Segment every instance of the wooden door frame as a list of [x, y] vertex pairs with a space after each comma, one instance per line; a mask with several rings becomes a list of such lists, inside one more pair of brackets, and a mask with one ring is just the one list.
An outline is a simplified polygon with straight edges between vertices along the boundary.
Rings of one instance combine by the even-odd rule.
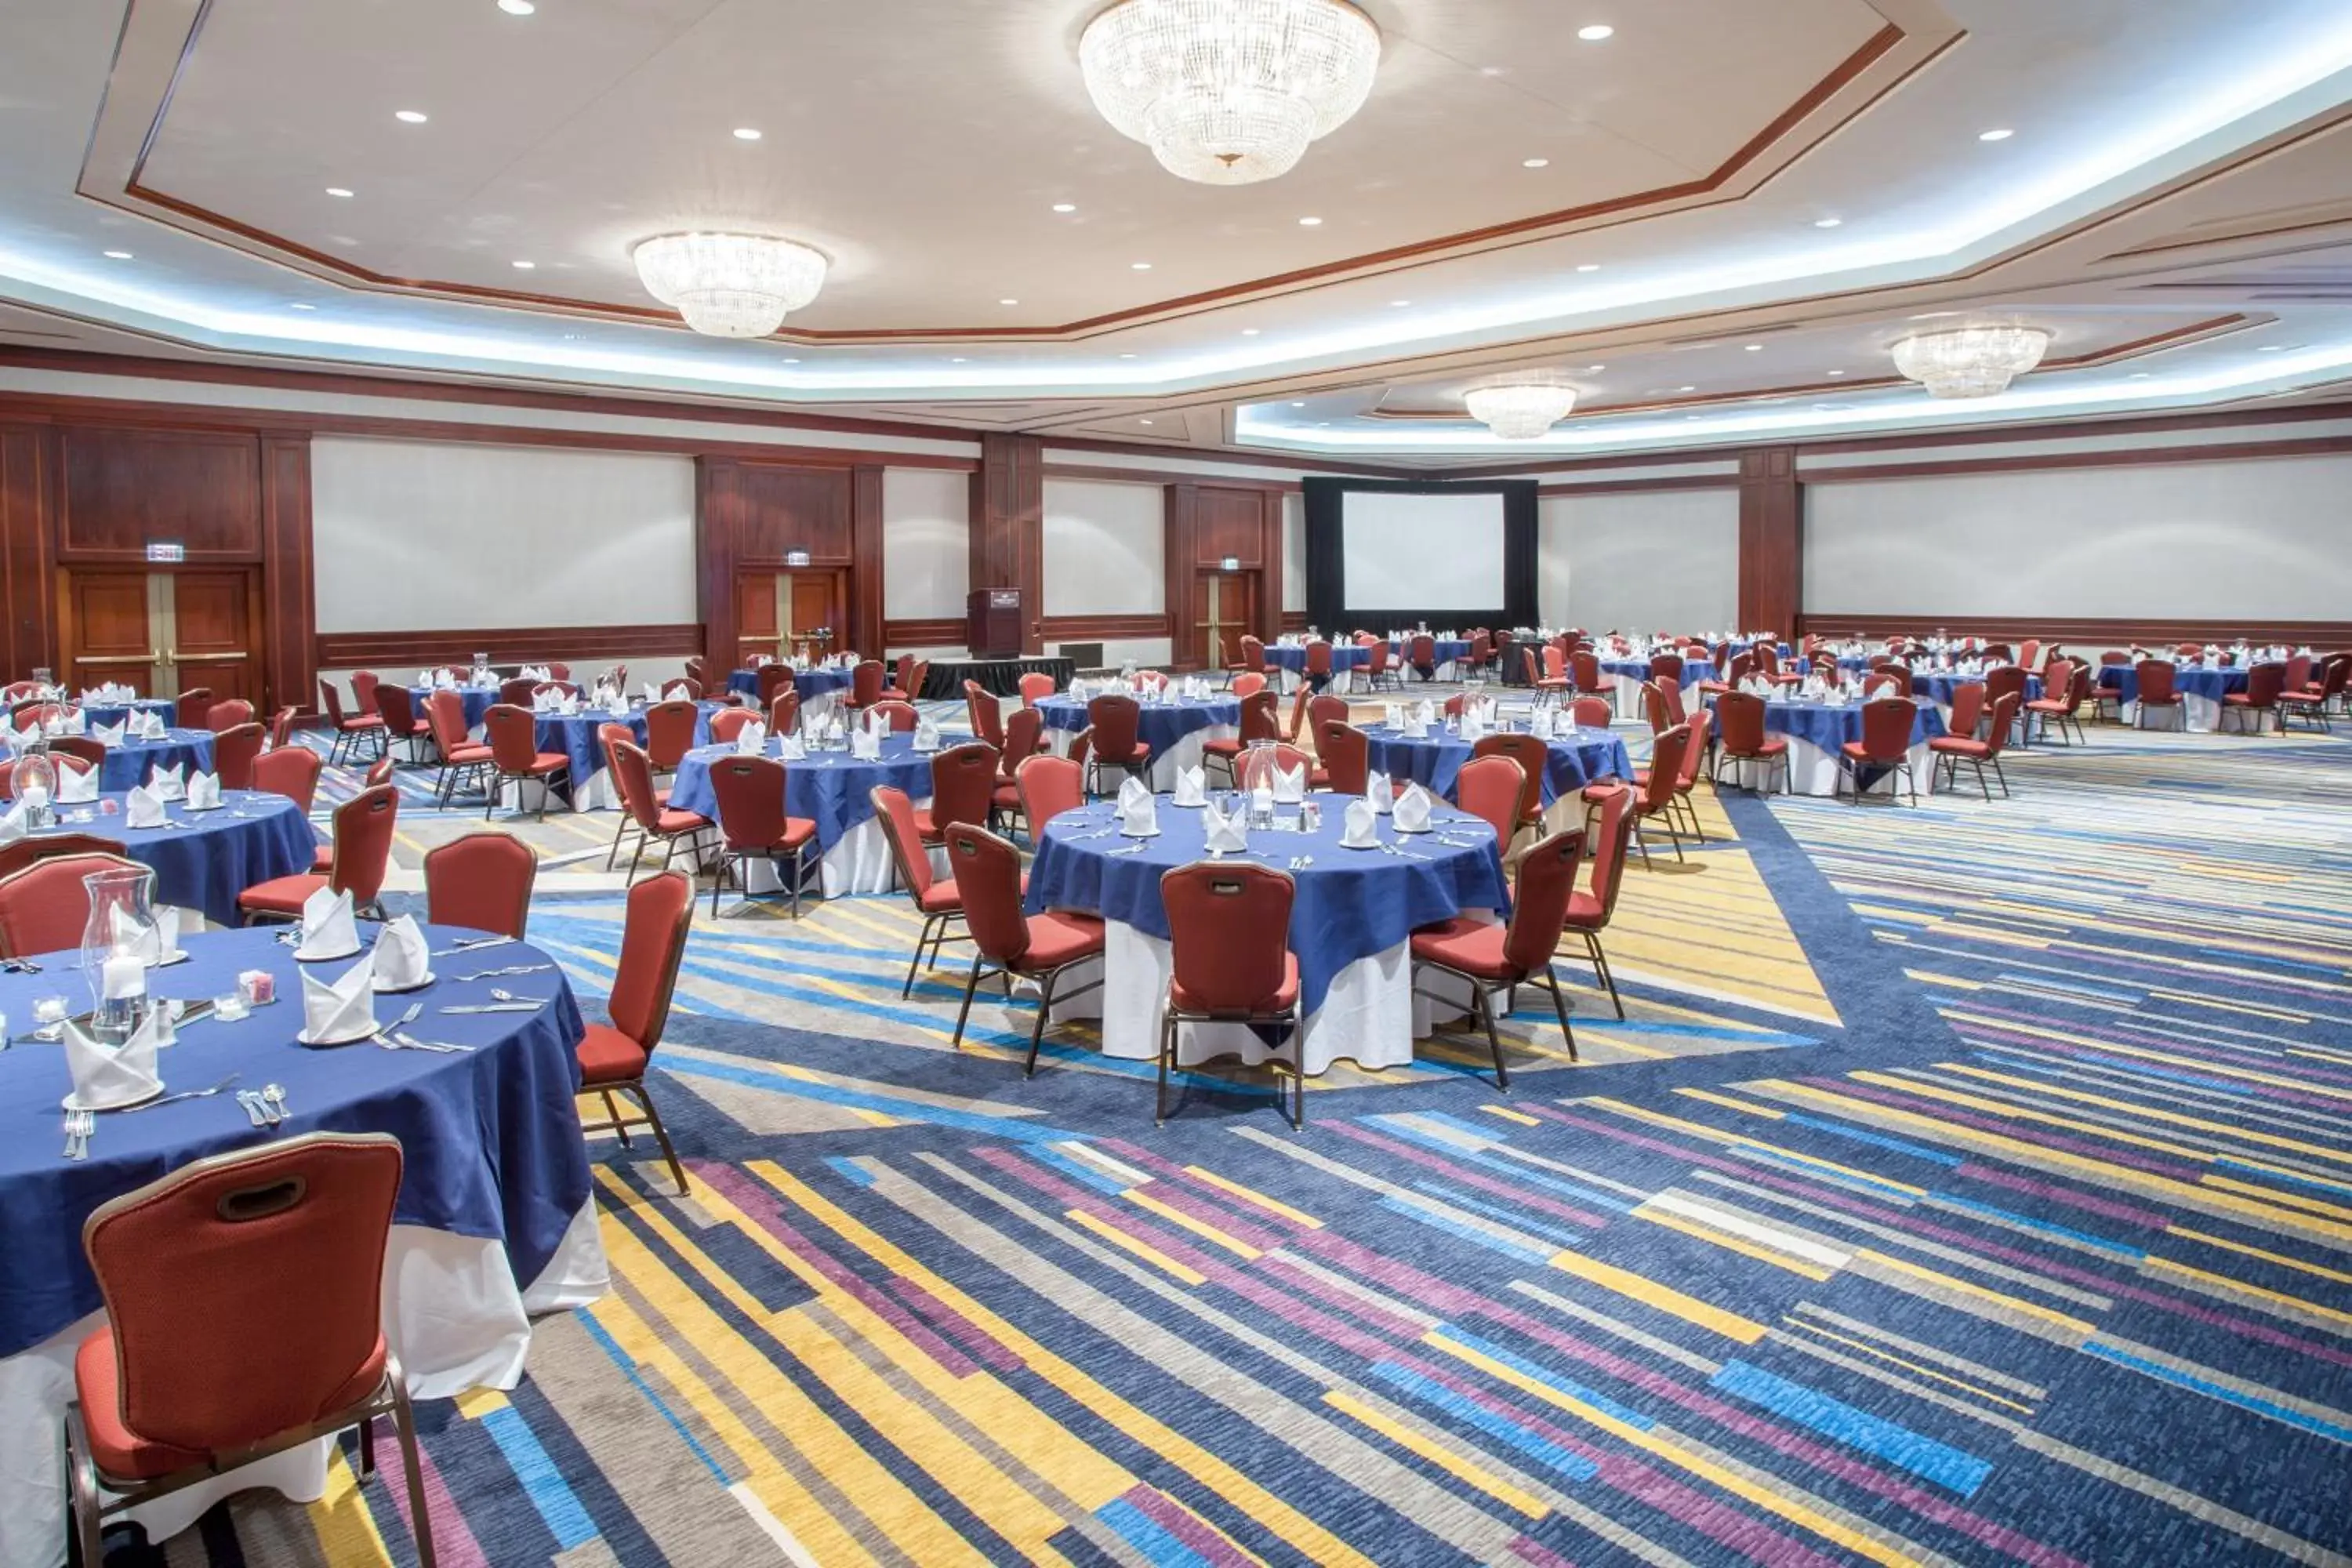
[[[252, 689], [263, 695], [255, 700], [257, 710], [268, 711], [267, 609], [263, 600], [264, 574], [260, 566], [241, 563], [67, 562], [54, 567], [54, 585], [58, 634], [56, 671], [61, 679], [68, 679], [74, 668], [77, 634], [72, 600], [72, 582], [75, 573], [130, 574], [147, 579], [159, 575], [239, 574], [245, 579], [247, 635], [245, 658], [250, 668]], [[176, 698], [178, 691], [143, 693], [150, 698]], [[177, 676], [177, 662], [174, 658], [175, 679], [181, 690], [189, 689]]]
[[1196, 665], [1212, 669], [1223, 667], [1223, 650], [1210, 642], [1209, 628], [1202, 625], [1209, 616], [1210, 582], [1218, 578], [1245, 584], [1250, 615], [1221, 624], [1233, 629], [1235, 658], [1239, 656], [1239, 637], [1256, 633], [1258, 613], [1266, 586], [1264, 570], [1253, 566], [1229, 570], [1218, 566], [1196, 567], [1187, 604], [1192, 609], [1186, 639], [1171, 647], [1186, 647], [1197, 653]]

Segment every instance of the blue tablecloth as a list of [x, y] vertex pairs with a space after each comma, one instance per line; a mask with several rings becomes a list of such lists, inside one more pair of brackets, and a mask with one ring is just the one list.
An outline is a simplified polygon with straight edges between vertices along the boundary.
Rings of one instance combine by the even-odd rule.
[[[1269, 646], [1265, 650], [1266, 662], [1295, 673], [1303, 673], [1306, 666], [1307, 648], [1303, 646]], [[1362, 667], [1370, 662], [1370, 655], [1369, 648], [1354, 644], [1333, 644], [1331, 667], [1334, 673]]]
[[[1950, 674], [1943, 672], [1914, 673], [1911, 696], [1926, 698], [1943, 707], [1948, 708], [1953, 704], [1955, 689], [1964, 685], [1983, 685], [1985, 677]], [[2028, 676], [2024, 689], [2024, 700], [2039, 700], [2042, 693], [2042, 681], [2039, 677]]]
[[[500, 691], [495, 688], [455, 687], [461, 699], [466, 726], [469, 733], [481, 729], [487, 710], [500, 700]], [[409, 687], [415, 716], [421, 720], [429, 719], [427, 701], [435, 689], [423, 686]]]
[[[1493, 831], [1473, 818], [1441, 811], [1435, 819], [1448, 837], [1476, 842], [1468, 847], [1446, 844], [1435, 834], [1399, 838], [1384, 817], [1377, 829], [1382, 841], [1400, 843], [1427, 859], [1340, 847], [1348, 797], [1318, 794], [1325, 817], [1320, 833], [1260, 832], [1251, 835], [1252, 847], [1272, 855], [1242, 858], [1284, 868], [1292, 856], [1311, 855], [1315, 864], [1291, 872], [1297, 889], [1288, 941], [1298, 960], [1304, 1011], [1318, 1009], [1335, 977], [1350, 963], [1399, 946], [1418, 927], [1475, 910], [1508, 910], [1508, 892]], [[1159, 889], [1163, 872], [1205, 858], [1203, 813], [1162, 804], [1157, 816], [1162, 833], [1138, 853], [1111, 855], [1135, 842], [1119, 837], [1079, 837], [1116, 820], [1109, 804], [1062, 814], [1048, 823], [1030, 875], [1029, 911], [1063, 909], [1091, 912], [1166, 940], [1171, 934]]]
[[[1832, 706], [1818, 702], [1771, 700], [1766, 706], [1765, 725], [1768, 732], [1803, 742], [1829, 753], [1836, 754], [1844, 744], [1863, 739], [1863, 705]], [[1948, 732], [1940, 714], [1928, 703], [1914, 703], [1916, 711], [1910, 745], [1915, 748]]]
[[[1599, 663], [1603, 673], [1639, 683], [1649, 681], [1651, 667], [1648, 660], [1618, 659], [1602, 659]], [[1699, 682], [1717, 679], [1715, 666], [1711, 659], [1685, 658], [1679, 685], [1685, 689]]]
[[[178, 801], [165, 805], [167, 818], [184, 826], [153, 829], [129, 829], [121, 814], [108, 815], [91, 804], [59, 805], [58, 833], [91, 834], [121, 841], [127, 856], [156, 871], [155, 901], [198, 910], [215, 924], [236, 925], [242, 920], [236, 902], [241, 891], [259, 882], [310, 869], [317, 840], [307, 816], [286, 796], [259, 792], [224, 791], [222, 809], [190, 813]], [[113, 794], [101, 796], [122, 805], [122, 795]]]
[[101, 793], [124, 792], [148, 783], [152, 768], [179, 765], [184, 773], [211, 770], [214, 738], [209, 731], [173, 729], [161, 740], [129, 741], [108, 747], [100, 775]]
[[[1727, 645], [1730, 655], [1734, 657], [1763, 645], [1740, 639], [1730, 639]], [[1773, 645], [1778, 657], [1784, 662], [1792, 656], [1794, 650], [1786, 641]]]
[[[849, 688], [853, 684], [854, 669], [827, 668], [794, 673], [793, 683], [801, 700], [805, 704], [821, 696]], [[759, 689], [759, 670], [744, 668], [732, 671], [728, 680], [729, 690], [756, 700]]]
[[[1433, 664], [1441, 666], [1466, 658], [1472, 647], [1469, 639], [1449, 639], [1433, 637]], [[1389, 644], [1392, 659], [1402, 663], [1409, 655], [1412, 639], [1391, 639]]]
[[[60, 1160], [59, 1102], [71, 1085], [60, 1046], [23, 1042], [0, 1054], [0, 1233], [7, 1237], [8, 1265], [0, 1270], [0, 1358], [47, 1339], [102, 1304], [81, 1248], [81, 1225], [98, 1205], [200, 1158], [315, 1131], [389, 1132], [401, 1139], [405, 1166], [394, 1222], [500, 1242], [520, 1285], [541, 1274], [590, 1193], [589, 1165], [573, 1097], [580, 1080], [574, 1049], [584, 1032], [581, 1013], [559, 973], [474, 983], [447, 980], [400, 1000], [426, 1004], [420, 1036], [480, 1047], [464, 1055], [386, 1050], [369, 1044], [314, 1051], [292, 1041], [303, 1020], [297, 963], [268, 929], [185, 935], [190, 962], [150, 971], [152, 995], [203, 1000], [234, 990], [236, 973], [254, 967], [275, 973], [279, 1001], [232, 1024], [208, 1019], [189, 1023], [158, 1061], [168, 1092], [207, 1087], [236, 1073], [238, 1089], [282, 1085], [291, 1120], [273, 1131], [254, 1129], [230, 1092], [127, 1116], [100, 1115], [86, 1162]], [[0, 974], [0, 1004], [18, 1041], [30, 1030], [35, 999], [59, 994], [79, 1012], [89, 1005], [78, 952], [44, 956], [39, 974]], [[491, 984], [554, 1000], [535, 1013], [443, 1016], [446, 1003], [486, 1001]], [[531, 947], [495, 948], [497, 966], [541, 961]], [[425, 928], [436, 948], [466, 933], [453, 927]], [[378, 1016], [396, 1016], [389, 997], [378, 1000]], [[326, 963], [326, 978], [341, 977], [350, 964]]]
[[[1211, 728], [1237, 729], [1240, 721], [1240, 700], [1228, 696], [1199, 700], [1189, 699], [1167, 702], [1139, 701], [1138, 738], [1149, 743], [1153, 757], [1165, 756], [1184, 736]], [[1087, 704], [1064, 696], [1046, 699], [1036, 704], [1045, 730], [1075, 732], [1088, 726]]]
[[[1474, 756], [1474, 746], [1455, 735], [1435, 731], [1418, 740], [1381, 727], [1367, 727], [1368, 758], [1371, 773], [1419, 783], [1450, 800], [1454, 799], [1458, 770]], [[1623, 742], [1606, 729], [1580, 729], [1566, 736], [1556, 736], [1548, 742], [1549, 761], [1539, 784], [1544, 805], [1606, 777], [1631, 779], [1633, 768]]]
[[168, 724], [176, 715], [177, 703], [173, 700], [154, 699], [141, 699], [127, 704], [91, 703], [79, 706], [88, 727], [111, 726], [124, 722], [132, 711], [152, 711], [163, 715]]
[[[535, 743], [538, 751], [561, 752], [568, 758], [569, 785], [575, 797], [579, 785], [602, 770], [605, 763], [597, 731], [605, 723], [627, 724], [640, 747], [648, 740], [645, 707], [635, 706], [625, 718], [616, 718], [606, 710], [590, 710], [575, 715], [537, 714], [535, 721]], [[699, 704], [692, 742], [698, 746], [709, 744], [710, 717], [728, 704], [705, 700]]]
[[[2227, 694], [2242, 691], [2247, 688], [2247, 669], [2242, 667], [2219, 668], [2177, 667], [2175, 670], [2175, 691], [2219, 705]], [[2137, 701], [2138, 676], [2136, 666], [2103, 666], [2100, 678], [2101, 686], [2117, 693], [2123, 705], [2132, 705]]]
[[[911, 733], [893, 733], [883, 740], [880, 762], [857, 762], [844, 750], [813, 753], [803, 761], [787, 763], [786, 804], [788, 816], [816, 821], [821, 849], [825, 850], [875, 815], [868, 794], [876, 785], [895, 785], [919, 804], [931, 796], [931, 753], [914, 753]], [[709, 774], [713, 761], [734, 754], [732, 747], [714, 746], [691, 751], [680, 763], [673, 780], [670, 805], [719, 821], [718, 805]], [[780, 755], [781, 741], [772, 737], [765, 752], [772, 758]]]

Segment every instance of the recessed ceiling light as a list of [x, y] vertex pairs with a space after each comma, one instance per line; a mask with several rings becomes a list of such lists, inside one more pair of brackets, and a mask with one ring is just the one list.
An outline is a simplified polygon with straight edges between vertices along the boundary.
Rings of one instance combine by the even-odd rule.
[[1074, 213], [1077, 210], [1075, 204], [1066, 202], [1055, 204], [1051, 210], [1057, 214], [1069, 214]]
[[1595, 272], [1601, 269], [1601, 264], [1580, 264], [1575, 269], [1580, 273], [1589, 273]]
[[413, 124], [421, 124], [427, 122], [428, 117], [425, 112], [410, 110], [395, 110], [395, 119], [404, 123]]
[[533, 0], [498, 0], [498, 7], [507, 14], [520, 16], [533, 15], [536, 9]]
[[1750, 343], [1744, 346], [1745, 352], [1761, 352], [1765, 345], [1759, 343]]
[[950, 363], [968, 363], [968, 356], [952, 356]]
[[2137, 380], [2152, 378], [2152, 373], [2145, 372], [2132, 373], [2128, 379]]
[[1843, 411], [1843, 405], [1833, 404], [1817, 404], [1813, 405], [1815, 411], [1827, 412]]
[[1241, 330], [1241, 335], [1251, 337], [1260, 335], [1261, 330], [1254, 327]]
[[1118, 353], [1118, 357], [1121, 360], [1132, 360], [1138, 357], [1136, 353], [1131, 352]]
[[1689, 414], [1685, 416], [1685, 421], [1696, 421], [1702, 418], [1702, 416], [1696, 414]]
[[1912, 314], [1908, 319], [1913, 321], [1952, 318], [1962, 313], [1955, 310], [1939, 310]]
[[2006, 128], [1995, 128], [1980, 132], [1978, 139], [1981, 142], [1993, 142], [2004, 141], [2011, 138], [2014, 133], [2013, 130]]
[[802, 360], [796, 357], [786, 357], [781, 362], [787, 364], [796, 364], [802, 363]]
[[347, 187], [326, 187], [324, 192], [331, 197], [349, 199], [353, 197], [354, 192]]
[[1010, 307], [1019, 305], [1019, 300], [1014, 298], [1002, 298], [999, 302], [1001, 306]]
[[1833, 228], [1842, 226], [1843, 219], [1832, 216], [1815, 219], [1813, 226], [1824, 229]]
[[748, 142], [762, 140], [762, 132], [759, 128], [745, 126], [735, 128], [731, 133], [734, 138]]
[[1685, 394], [1694, 393], [1698, 389], [1694, 385], [1683, 385], [1676, 390], [1680, 393]]
[[[2264, 353], [2276, 353], [2283, 352], [2285, 345], [2275, 344], [2261, 345], [2256, 352]], [[123, 254], [116, 252], [108, 252], [109, 256]]]
[[535, 268], [536, 262], [526, 259], [516, 259], [511, 262], [511, 266], [516, 269], [528, 270]]
[[1324, 220], [1319, 216], [1309, 216], [1299, 218], [1298, 222], [1301, 226], [1307, 226], [1310, 227], [1321, 226]]
[[1848, 373], [1842, 369], [1834, 369], [1827, 372], [1826, 374], [1831, 377], [1843, 377]]
[[1522, 166], [1528, 169], [1539, 169], [1548, 167], [1549, 162], [1549, 158], [1535, 157], [1523, 160]]
[[1148, 271], [1151, 269], [1152, 264], [1147, 261], [1140, 261], [1131, 264], [1131, 269], [1139, 271]]
[[1391, 308], [1406, 308], [1410, 306], [1412, 301], [1408, 300], [1394, 300], [1389, 302]]
[[1594, 363], [1587, 366], [1587, 374], [1599, 374], [1608, 368], [1602, 363]]
[[1152, 419], [1147, 417], [1139, 419], [1139, 423], [1145, 426], [1151, 426], [1154, 422]]
[[102, 253], [105, 258], [118, 260], [133, 258], [133, 253], [126, 250], [110, 249]]
[[1307, 405], [1304, 401], [1293, 401], [1289, 405], [1295, 408], [1302, 408]]
[[1603, 41], [1613, 36], [1614, 27], [1604, 24], [1595, 24], [1580, 28], [1577, 35], [1580, 39], [1590, 42]]

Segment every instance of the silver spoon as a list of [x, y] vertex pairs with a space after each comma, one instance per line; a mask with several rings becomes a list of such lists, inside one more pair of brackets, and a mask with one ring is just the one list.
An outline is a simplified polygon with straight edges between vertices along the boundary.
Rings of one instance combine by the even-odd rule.
[[544, 1004], [549, 998], [542, 997], [535, 998], [518, 995], [496, 986], [490, 988], [490, 995], [499, 1002], [512, 1004], [528, 1004], [535, 1006]]
[[262, 1098], [270, 1110], [273, 1125], [281, 1123], [289, 1117], [286, 1106], [286, 1092], [279, 1084], [273, 1082], [266, 1086], [262, 1093]]
[[143, 1104], [126, 1108], [122, 1113], [142, 1111], [182, 1101], [215, 1096], [236, 1082], [239, 1075], [233, 1074], [210, 1088], [168, 1095]]

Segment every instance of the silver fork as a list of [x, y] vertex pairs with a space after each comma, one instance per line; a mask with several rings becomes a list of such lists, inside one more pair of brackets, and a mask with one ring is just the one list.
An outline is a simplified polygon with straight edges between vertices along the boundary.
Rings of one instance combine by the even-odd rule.
[[537, 998], [517, 995], [499, 987], [490, 988], [490, 995], [498, 1002], [510, 1004], [528, 1004], [533, 1006], [543, 1005], [550, 998], [542, 997]]
[[396, 1019], [378, 1026], [373, 1037], [376, 1043], [391, 1049], [394, 1035], [415, 1021], [424, 1012], [423, 1003], [414, 1003]]
[[489, 979], [520, 975], [551, 970], [555, 967], [551, 963], [539, 964], [517, 965], [481, 971], [454, 977], [460, 982], [476, 982]]
[[400, 1047], [448, 1054], [460, 1054], [471, 1052], [475, 1047], [470, 1046], [450, 1043], [424, 1041], [404, 1032], [396, 1035], [395, 1039]]

